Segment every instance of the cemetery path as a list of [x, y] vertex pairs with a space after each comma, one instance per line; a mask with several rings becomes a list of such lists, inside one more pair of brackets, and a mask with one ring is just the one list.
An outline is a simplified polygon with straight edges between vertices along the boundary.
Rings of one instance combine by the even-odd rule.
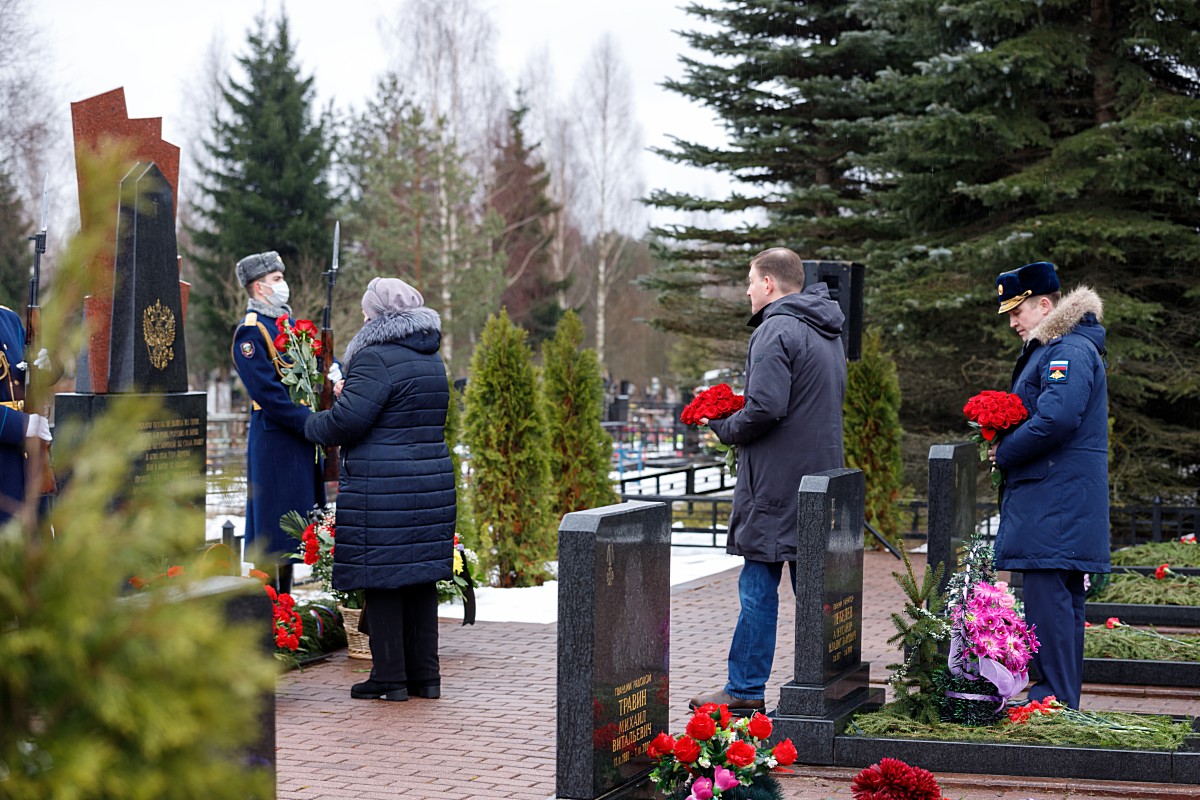
[[[278, 681], [276, 714], [278, 797], [290, 800], [512, 798], [545, 800], [555, 793], [556, 625], [483, 621], [467, 628], [445, 619], [440, 625], [443, 697], [436, 701], [416, 699], [401, 703], [350, 700], [349, 685], [364, 679], [371, 662], [349, 659], [343, 649], [324, 662], [285, 675]], [[688, 718], [686, 697], [723, 686], [727, 649], [738, 610], [736, 595], [737, 568], [675, 587], [672, 594], [672, 731], [682, 731]], [[1197, 789], [1191, 786], [937, 774], [945, 797], [960, 800], [1058, 800], [1097, 797], [1142, 798], [1195, 798]], [[890, 574], [903, 566], [886, 552], [865, 553], [862, 660], [871, 663], [871, 683], [882, 686], [896, 651], [885, 641], [895, 632], [888, 615], [903, 606], [903, 594]], [[1196, 699], [1169, 690], [1085, 685], [1084, 707], [1160, 713], [1196, 713]], [[853, 769], [798, 767], [796, 775], [781, 780], [787, 800], [849, 799]], [[791, 670], [795, 624], [792, 603], [783, 601], [781, 608], [774, 677], [768, 689], [768, 705], [773, 706]], [[914, 556], [914, 568], [924, 568], [923, 556]]]

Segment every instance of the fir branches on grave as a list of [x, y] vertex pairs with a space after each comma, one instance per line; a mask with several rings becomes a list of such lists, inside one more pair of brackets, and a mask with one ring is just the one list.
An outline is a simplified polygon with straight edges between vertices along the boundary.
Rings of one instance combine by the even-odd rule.
[[906, 572], [892, 574], [906, 594], [904, 613], [892, 612], [891, 619], [898, 632], [888, 639], [888, 643], [900, 643], [905, 657], [902, 663], [887, 665], [892, 672], [889, 682], [896, 696], [892, 704], [896, 713], [923, 722], [934, 723], [939, 719], [935, 699], [935, 675], [945, 667], [945, 658], [942, 647], [949, 637], [950, 629], [942, 613], [946, 602], [938, 590], [946, 567], [942, 562], [935, 567], [928, 565], [919, 583], [907, 550], [900, 541], [900, 549]]

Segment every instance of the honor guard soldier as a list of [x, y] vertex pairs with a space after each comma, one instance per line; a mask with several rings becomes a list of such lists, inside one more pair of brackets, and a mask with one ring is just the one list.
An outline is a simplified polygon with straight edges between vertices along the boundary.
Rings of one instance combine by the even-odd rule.
[[247, 450], [247, 493], [245, 541], [247, 552], [255, 548], [275, 559], [278, 588], [281, 592], [290, 591], [292, 562], [286, 555], [296, 550], [298, 543], [280, 528], [280, 518], [292, 509], [304, 516], [316, 505], [325, 505], [323, 465], [315, 458], [314, 446], [303, 437], [304, 424], [314, 410], [294, 403], [282, 381], [282, 356], [273, 343], [280, 332], [276, 322], [281, 315], [289, 314], [289, 288], [284, 277], [285, 266], [278, 253], [272, 251], [247, 256], [236, 264], [237, 280], [248, 291], [247, 313], [234, 334], [232, 352], [234, 364], [252, 403]]
[[19, 314], [0, 304], [0, 526], [8, 521], [16, 512], [24, 501], [26, 492], [26, 439], [36, 437], [50, 442], [51, 436], [46, 418], [42, 415], [25, 413], [23, 400], [27, 365], [23, 355], [25, 344], [25, 332]]

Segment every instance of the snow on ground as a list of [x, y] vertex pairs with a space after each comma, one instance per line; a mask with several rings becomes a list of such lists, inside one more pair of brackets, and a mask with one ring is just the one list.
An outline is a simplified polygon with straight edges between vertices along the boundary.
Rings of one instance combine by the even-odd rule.
[[[549, 581], [538, 587], [503, 589], [482, 586], [476, 589], [477, 610], [476, 619], [480, 621], [551, 623], [557, 620], [557, 593], [558, 581]], [[673, 546], [672, 550], [671, 569], [671, 586], [678, 585], [740, 566], [743, 559], [725, 554], [723, 547]], [[206, 540], [220, 542], [223, 524], [228, 520], [234, 523], [234, 535], [241, 536], [244, 526], [244, 516], [222, 515], [208, 520], [206, 526]], [[297, 561], [294, 578], [297, 584], [293, 593], [298, 600], [315, 600], [319, 594], [312, 588], [304, 586], [304, 582], [311, 574], [311, 569]], [[439, 609], [439, 616], [448, 619], [462, 619], [463, 609], [460, 604], [443, 604]]]

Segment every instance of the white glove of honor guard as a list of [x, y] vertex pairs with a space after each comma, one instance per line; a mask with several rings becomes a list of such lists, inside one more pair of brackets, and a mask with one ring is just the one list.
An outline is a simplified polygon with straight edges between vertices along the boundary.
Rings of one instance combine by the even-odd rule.
[[335, 361], [332, 364], [328, 372], [327, 376], [331, 383], [336, 383], [344, 379], [339, 363]]
[[29, 414], [26, 432], [26, 438], [36, 437], [48, 442], [52, 441], [52, 435], [50, 431], [46, 417], [36, 414]]
[[49, 357], [47, 348], [42, 347], [35, 358], [34, 365], [38, 368], [44, 370], [49, 369], [51, 363]]

